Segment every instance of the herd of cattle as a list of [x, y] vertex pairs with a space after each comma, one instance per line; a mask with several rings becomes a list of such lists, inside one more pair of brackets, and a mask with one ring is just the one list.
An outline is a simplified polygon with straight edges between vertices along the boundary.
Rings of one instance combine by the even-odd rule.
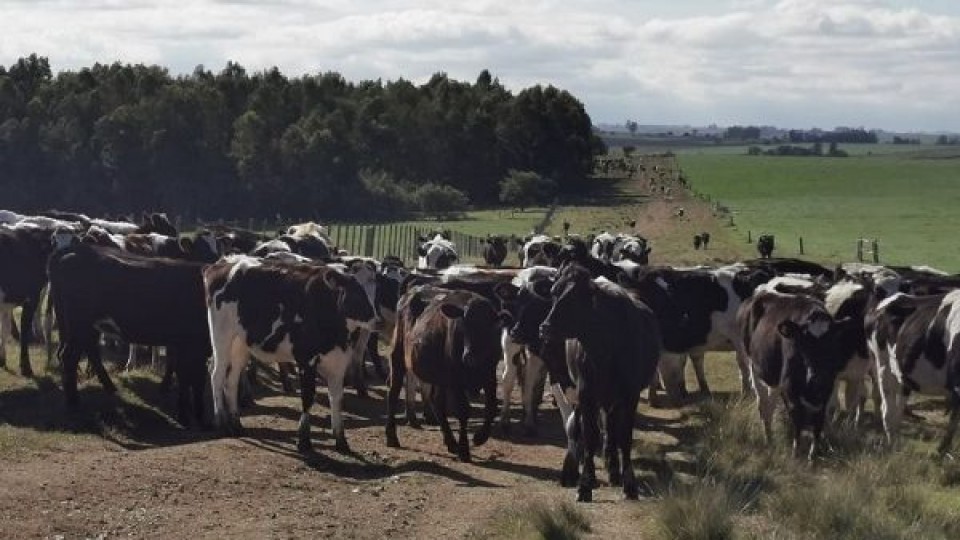
[[[630, 454], [639, 394], [648, 388], [651, 400], [679, 403], [688, 398], [683, 373], [689, 357], [702, 393], [709, 393], [703, 362], [705, 351], [735, 350], [743, 391], [755, 395], [767, 438], [778, 399], [784, 401], [791, 424], [795, 455], [800, 453], [804, 433], [812, 434], [808, 455], [815, 456], [823, 431], [837, 412], [838, 381], [844, 382], [845, 411], [856, 422], [864, 408], [869, 383], [888, 438], [893, 440], [911, 392], [947, 395], [951, 416], [940, 450], [948, 452], [958, 420], [960, 386], [960, 277], [921, 267], [843, 265], [833, 269], [798, 259], [761, 258], [719, 267], [648, 266], [650, 245], [640, 236], [604, 233], [590, 238], [531, 235], [519, 243], [520, 268], [501, 268], [510, 248], [503, 238], [488, 239], [485, 268], [459, 264], [455, 245], [442, 235], [421, 239], [417, 268], [408, 270], [398, 258], [373, 259], [348, 255], [331, 245], [325, 228], [314, 223], [297, 224], [271, 240], [246, 230], [219, 228], [181, 237], [163, 214], [145, 215], [141, 224], [104, 221], [62, 211], [32, 217], [0, 210], [0, 356], [4, 353], [14, 307], [20, 306], [20, 369], [30, 377], [29, 349], [34, 314], [49, 283], [49, 302], [59, 330], [59, 359], [67, 405], [77, 404], [78, 364], [83, 356], [106, 390], [115, 389], [101, 358], [101, 339], [109, 335], [140, 346], [165, 347], [168, 373], [164, 380], [178, 385], [178, 421], [203, 425], [209, 380], [216, 425], [230, 434], [240, 434], [240, 396], [250, 358], [297, 367], [302, 405], [297, 448], [311, 450], [310, 415], [319, 375], [327, 386], [336, 449], [348, 450], [342, 415], [342, 396], [347, 382], [362, 392], [366, 364], [382, 369], [377, 339], [391, 343], [386, 423], [386, 444], [399, 447], [396, 418], [401, 390], [406, 390], [405, 412], [410, 425], [419, 423], [414, 402], [418, 390], [439, 424], [446, 447], [461, 460], [469, 461], [468, 421], [472, 396], [483, 391], [484, 421], [473, 437], [474, 446], [486, 442], [498, 413], [504, 432], [511, 426], [511, 395], [520, 380], [524, 429], [532, 435], [547, 376], [568, 437], [560, 483], [577, 488], [578, 500], [589, 501], [596, 481], [593, 457], [602, 449], [610, 479], [629, 499], [639, 496]], [[497, 367], [506, 364], [499, 382], [504, 407], [497, 409]], [[447, 416], [458, 418], [456, 438]], [[49, 324], [42, 330], [51, 343]]]

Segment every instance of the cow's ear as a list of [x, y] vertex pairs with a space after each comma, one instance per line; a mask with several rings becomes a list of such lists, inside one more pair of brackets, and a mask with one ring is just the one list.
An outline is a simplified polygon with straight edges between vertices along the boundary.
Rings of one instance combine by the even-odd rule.
[[371, 260], [365, 260], [363, 264], [369, 269], [374, 272], [376, 273], [377, 271], [377, 265]]
[[422, 257], [426, 257], [427, 252], [426, 248], [422, 244], [418, 246], [417, 251], [418, 255]]
[[513, 324], [514, 320], [513, 316], [506, 310], [501, 310], [503, 311], [498, 312], [497, 317], [498, 321], [502, 326], [507, 327], [511, 326]]
[[323, 282], [332, 289], [343, 287], [348, 283], [349, 279], [348, 277], [335, 270], [331, 269], [323, 275]]
[[800, 331], [800, 327], [793, 321], [788, 320], [781, 323], [777, 326], [778, 331], [784, 338], [789, 339], [794, 339], [798, 335]]
[[183, 253], [191, 253], [193, 246], [193, 240], [186, 236], [179, 238], [179, 245]]
[[493, 289], [494, 294], [503, 302], [511, 302], [516, 300], [519, 290], [517, 287], [510, 283], [498, 283]]
[[464, 317], [464, 310], [458, 306], [448, 303], [443, 303], [440, 307], [441, 313], [446, 317], [450, 319], [455, 319]]

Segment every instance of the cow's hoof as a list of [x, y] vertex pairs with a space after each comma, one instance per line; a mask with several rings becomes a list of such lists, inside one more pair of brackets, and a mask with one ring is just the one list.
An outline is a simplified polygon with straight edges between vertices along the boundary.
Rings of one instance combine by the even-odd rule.
[[578, 488], [577, 495], [577, 502], [583, 502], [588, 503], [592, 502], [592, 489], [586, 488], [580, 487], [582, 488]]
[[341, 436], [336, 439], [335, 448], [337, 452], [344, 453], [350, 453], [351, 450], [347, 441], [345, 437]]
[[460, 449], [457, 453], [458, 460], [465, 463], [469, 463], [472, 461], [469, 449]]
[[386, 443], [388, 447], [393, 448], [400, 448], [401, 446], [398, 439], [397, 435], [387, 435], [386, 439]]
[[34, 377], [34, 373], [30, 365], [28, 364], [24, 364], [26, 365], [21, 365], [21, 375], [26, 378], [32, 378]]
[[473, 438], [473, 442], [475, 446], [480, 446], [487, 442], [490, 436], [489, 429], [485, 430], [482, 430], [475, 433]]
[[625, 499], [630, 500], [637, 500], [639, 497], [639, 486], [635, 483], [628, 485], [624, 485], [623, 491]]
[[304, 454], [312, 454], [313, 450], [312, 444], [309, 439], [299, 439], [297, 445], [297, 449], [299, 453]]
[[449, 441], [445, 441], [445, 445], [448, 451], [449, 452], [453, 454], [458, 454], [460, 450], [458, 445], [455, 441], [451, 440], [447, 440]]

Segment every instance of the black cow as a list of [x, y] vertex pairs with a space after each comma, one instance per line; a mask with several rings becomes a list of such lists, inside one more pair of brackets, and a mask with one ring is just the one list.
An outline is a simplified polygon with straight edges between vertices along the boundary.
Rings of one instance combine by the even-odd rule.
[[774, 250], [775, 246], [774, 235], [762, 235], [758, 237], [757, 244], [757, 248], [758, 252], [762, 258], [770, 258]]
[[508, 250], [508, 238], [502, 235], [494, 236], [489, 235], [483, 240], [484, 246], [482, 252], [484, 260], [488, 265], [495, 267], [500, 267], [507, 256]]
[[754, 391], [757, 396], [759, 411], [768, 443], [772, 443], [772, 421], [779, 393], [786, 406], [793, 428], [793, 451], [795, 456], [799, 455], [802, 432], [807, 429], [812, 430], [812, 441], [808, 455], [811, 460], [818, 450], [828, 404], [831, 398], [837, 374], [843, 369], [846, 359], [838, 346], [845, 333], [853, 331], [856, 323], [853, 319], [834, 320], [821, 301], [808, 295], [788, 294], [759, 290], [740, 306], [736, 317], [740, 334], [736, 347], [749, 361]]
[[204, 411], [203, 402], [207, 358], [210, 352], [206, 313], [203, 302], [202, 263], [142, 256], [84, 243], [78, 243], [56, 252], [50, 258], [48, 268], [53, 303], [60, 332], [60, 357], [63, 369], [63, 385], [68, 404], [77, 403], [77, 366], [82, 355], [86, 355], [104, 387], [110, 392], [115, 389], [102, 365], [99, 348], [100, 332], [114, 334], [129, 342], [166, 347], [170, 357], [174, 359], [179, 387], [178, 420], [185, 425], [189, 424], [190, 397], [197, 421], [202, 424]]
[[32, 377], [33, 373], [29, 359], [29, 346], [31, 339], [34, 315], [39, 304], [43, 288], [47, 283], [46, 267], [47, 259], [54, 247], [51, 238], [53, 231], [34, 227], [12, 227], [0, 226], [0, 366], [6, 366], [5, 337], [12, 334], [12, 330], [6, 326], [11, 323], [10, 314], [15, 306], [21, 306], [20, 335], [20, 371], [24, 376]]
[[[502, 318], [489, 300], [468, 291], [450, 290], [421, 285], [405, 294], [398, 305], [398, 319], [394, 335], [394, 346], [391, 356], [391, 370], [387, 409], [386, 434], [388, 446], [399, 447], [394, 414], [402, 385], [408, 371], [417, 376], [440, 424], [447, 449], [463, 461], [470, 462], [470, 452], [467, 437], [467, 423], [470, 408], [468, 392], [479, 389], [484, 391], [485, 411], [483, 426], [474, 434], [474, 445], [481, 445], [489, 438], [492, 421], [496, 415], [496, 368], [501, 355], [499, 338]], [[446, 414], [448, 402], [453, 404], [458, 421], [459, 438], [454, 439]]]
[[300, 378], [302, 411], [298, 432], [298, 448], [302, 453], [311, 451], [309, 412], [315, 398], [317, 371], [327, 382], [330, 404], [332, 429], [338, 451], [349, 451], [341, 413], [344, 379], [357, 346], [365, 347], [367, 343], [357, 344], [356, 335], [372, 329], [375, 313], [366, 293], [354, 277], [345, 275], [330, 267], [302, 264], [277, 263], [246, 256], [230, 256], [204, 269], [204, 279], [215, 365], [211, 374], [216, 422], [230, 434], [239, 434], [242, 430], [239, 420], [237, 394], [239, 380], [251, 354], [263, 362], [296, 362]]
[[552, 308], [540, 327], [540, 337], [576, 339], [582, 346], [584, 354], [574, 359], [573, 370], [577, 375], [577, 404], [567, 428], [570, 445], [564, 461], [562, 484], [568, 486], [575, 480], [582, 465], [578, 486], [578, 501], [588, 502], [592, 500], [592, 491], [596, 482], [593, 458], [600, 444], [599, 416], [601, 411], [605, 414], [608, 441], [607, 464], [611, 485], [622, 484], [625, 497], [633, 499], [638, 498], [639, 488], [634, 474], [631, 453], [634, 421], [641, 391], [651, 383], [657, 368], [661, 340], [656, 318], [647, 306], [628, 295], [624, 289], [604, 279], [593, 280], [587, 270], [577, 265], [570, 265], [563, 269], [551, 291], [554, 298]]
[[913, 392], [947, 396], [947, 404], [950, 416], [946, 433], [938, 449], [941, 455], [949, 451], [960, 419], [960, 324], [960, 290], [944, 294], [925, 296], [916, 296], [899, 293], [880, 302], [867, 318], [866, 328], [871, 356], [876, 363], [883, 402], [883, 424], [889, 442], [893, 442], [896, 438], [908, 397]]
[[693, 245], [695, 250], [699, 250], [702, 244], [702, 238], [700, 234], [696, 234], [693, 238]]

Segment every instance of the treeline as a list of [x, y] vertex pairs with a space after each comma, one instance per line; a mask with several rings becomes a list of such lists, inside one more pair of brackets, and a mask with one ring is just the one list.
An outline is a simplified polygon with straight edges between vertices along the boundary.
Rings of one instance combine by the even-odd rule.
[[513, 171], [529, 171], [551, 181], [559, 194], [579, 191], [593, 166], [593, 156], [603, 152], [603, 143], [592, 134], [591, 121], [579, 100], [564, 90], [537, 85], [512, 94], [484, 69], [473, 83], [456, 81], [439, 72], [421, 86], [405, 80], [349, 82], [335, 72], [289, 78], [275, 68], [251, 74], [234, 62], [216, 74], [199, 66], [191, 75], [173, 76], [162, 66], [111, 64], [52, 74], [47, 58], [32, 55], [0, 70], [0, 189], [5, 207], [26, 211], [55, 207], [94, 213], [120, 213], [156, 208], [190, 217], [273, 217], [277, 215], [331, 219], [373, 219], [394, 216], [417, 204], [417, 194], [437, 205], [437, 194], [460, 205], [497, 203], [501, 182]]
[[747, 155], [786, 156], [815, 156], [838, 157], [848, 157], [849, 155], [846, 151], [839, 149], [836, 142], [831, 142], [828, 151], [824, 153], [821, 142], [816, 142], [810, 148], [793, 145], [779, 145], [774, 148], [764, 149], [758, 146], [750, 146], [747, 151]]

